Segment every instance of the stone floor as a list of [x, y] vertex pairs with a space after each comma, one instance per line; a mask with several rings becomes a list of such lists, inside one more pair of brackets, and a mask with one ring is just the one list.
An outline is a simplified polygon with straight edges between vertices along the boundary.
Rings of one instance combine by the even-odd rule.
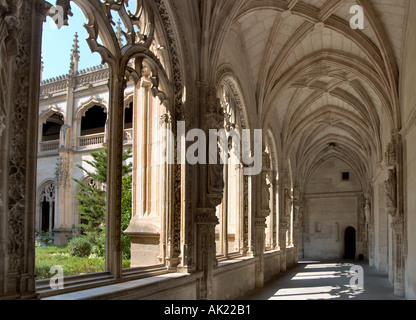
[[[386, 275], [375, 270], [364, 263], [351, 262], [347, 261], [326, 262], [310, 261], [300, 261], [298, 265], [285, 273], [272, 280], [263, 288], [254, 290], [240, 299], [243, 300], [404, 300], [394, 296], [392, 287]], [[362, 266], [364, 273], [364, 289], [354, 288], [349, 284], [353, 276], [358, 274], [350, 270], [353, 265]], [[358, 284], [358, 280], [351, 283]]]

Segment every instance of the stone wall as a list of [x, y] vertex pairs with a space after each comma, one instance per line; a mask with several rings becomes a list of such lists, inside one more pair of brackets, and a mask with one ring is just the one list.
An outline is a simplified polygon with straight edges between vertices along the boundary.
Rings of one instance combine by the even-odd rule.
[[264, 274], [265, 282], [269, 281], [271, 279], [275, 276], [280, 273], [280, 260], [281, 252], [279, 251], [274, 251], [270, 252], [266, 252], [264, 256]]
[[237, 298], [243, 295], [247, 292], [255, 288], [255, 279], [253, 276], [255, 273], [256, 261], [257, 260], [251, 257], [237, 259], [221, 262], [217, 268], [213, 272], [212, 290], [213, 300], [229, 300]]
[[[329, 159], [322, 164], [313, 174], [307, 184], [305, 195], [306, 199], [305, 228], [303, 255], [304, 259], [318, 259], [322, 260], [335, 259], [342, 259], [344, 254], [344, 234], [347, 227], [354, 227], [358, 232], [358, 221], [357, 217], [360, 192], [360, 186], [354, 172], [343, 161], [336, 159]], [[342, 172], [350, 172], [350, 181], [342, 181]], [[357, 240], [357, 256], [362, 253], [362, 245]]]

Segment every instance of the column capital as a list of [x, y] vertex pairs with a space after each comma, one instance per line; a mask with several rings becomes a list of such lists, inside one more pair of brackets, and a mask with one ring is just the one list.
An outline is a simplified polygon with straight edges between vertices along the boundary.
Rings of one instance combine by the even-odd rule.
[[196, 214], [195, 223], [199, 225], [216, 225], [220, 223], [216, 214], [215, 208], [198, 208]]

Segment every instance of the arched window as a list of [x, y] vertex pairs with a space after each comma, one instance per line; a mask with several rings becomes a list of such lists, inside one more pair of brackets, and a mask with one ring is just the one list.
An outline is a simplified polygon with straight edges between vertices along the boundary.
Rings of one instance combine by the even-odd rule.
[[38, 220], [38, 231], [48, 232], [52, 232], [54, 227], [55, 215], [55, 183], [51, 182], [45, 185], [41, 190], [38, 200], [39, 209]]
[[62, 127], [64, 124], [64, 119], [61, 113], [54, 113], [46, 119], [42, 126], [42, 129], [40, 141], [40, 152], [45, 152], [57, 150], [59, 147], [60, 132]]
[[133, 141], [133, 114], [134, 106], [133, 108], [133, 103], [132, 101], [125, 105], [124, 114], [124, 143], [127, 144], [131, 144]]
[[127, 129], [132, 129], [133, 127], [133, 102], [128, 103], [125, 108], [124, 119], [124, 128]]
[[87, 110], [85, 114], [81, 120], [81, 136], [85, 136], [90, 135], [104, 133], [107, 119], [107, 115], [105, 112], [103, 107], [96, 105]]
[[223, 86], [220, 90], [221, 103], [225, 113], [225, 118], [224, 127], [227, 134], [228, 142], [228, 150], [226, 150], [226, 163], [224, 166], [224, 190], [223, 201], [217, 208], [217, 216], [220, 224], [216, 226], [216, 250], [219, 257], [229, 258], [231, 254], [235, 254], [240, 253], [243, 248], [243, 227], [244, 223], [243, 219], [243, 182], [243, 167], [241, 163], [240, 153], [241, 143], [241, 125], [238, 120], [235, 102], [227, 87]]
[[58, 113], [54, 113], [53, 115], [49, 117], [43, 125], [42, 130], [42, 142], [47, 141], [55, 140], [59, 140], [60, 136], [60, 132], [61, 128], [64, 123], [64, 120], [62, 115]]
[[88, 109], [80, 119], [80, 128], [79, 147], [85, 147], [97, 145], [102, 145], [105, 141], [105, 136], [107, 117], [106, 110], [103, 106], [99, 105], [94, 105]]

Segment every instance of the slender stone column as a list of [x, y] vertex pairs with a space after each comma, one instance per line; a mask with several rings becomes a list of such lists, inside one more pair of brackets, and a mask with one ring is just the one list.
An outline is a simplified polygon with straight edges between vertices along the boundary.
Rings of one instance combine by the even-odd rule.
[[[248, 254], [249, 250], [249, 224], [251, 220], [249, 217], [251, 210], [250, 212], [250, 208], [249, 195], [250, 197], [249, 188], [249, 176], [243, 175], [242, 179], [243, 181], [243, 200], [242, 223], [241, 240], [242, 246], [241, 253], [245, 256]], [[243, 168], [244, 170], [244, 165]]]
[[123, 113], [124, 99], [124, 92], [126, 85], [124, 75], [119, 75], [111, 71], [109, 85], [110, 95], [109, 118], [108, 156], [107, 173], [107, 199], [106, 222], [107, 229], [106, 242], [106, 269], [111, 272], [115, 278], [120, 278], [122, 269], [121, 232], [121, 207], [122, 185], [122, 161], [124, 133], [123, 131], [124, 123]]
[[[166, 163], [159, 164], [158, 172], [160, 172], [158, 179], [160, 186], [158, 193], [158, 201], [157, 206], [161, 216], [161, 228], [159, 249], [160, 253], [159, 259], [164, 265], [166, 262], [170, 263], [172, 250], [168, 248], [171, 244], [171, 241], [168, 241], [169, 235], [172, 231], [171, 218], [171, 211], [169, 198], [171, 187], [170, 189], [169, 181], [171, 181], [170, 168], [170, 159], [167, 158], [173, 151], [173, 141], [168, 138], [173, 138], [166, 135], [165, 139], [166, 150], [160, 149], [160, 158], [166, 158]], [[160, 117], [160, 128], [166, 132], [171, 132], [172, 128], [172, 118], [169, 111]]]
[[205, 208], [206, 209], [200, 208], [197, 212], [196, 224], [197, 228], [197, 262], [198, 270], [203, 272], [203, 277], [200, 284], [199, 298], [203, 300], [208, 300], [212, 298], [212, 284], [213, 270], [215, 263], [216, 256], [215, 243], [215, 227], [219, 222], [215, 214], [215, 209]]
[[277, 176], [274, 172], [272, 176], [273, 194], [273, 214], [274, 218], [273, 219], [274, 221], [272, 230], [273, 234], [272, 239], [272, 243], [273, 249], [278, 249], [279, 247], [279, 237], [278, 239], [279, 233], [279, 186], [278, 181], [275, 177]]
[[287, 269], [286, 253], [286, 249], [288, 241], [288, 234], [290, 226], [290, 217], [292, 202], [291, 198], [290, 183], [289, 179], [290, 179], [288, 170], [284, 170], [281, 176], [283, 177], [278, 181], [281, 183], [281, 187], [278, 189], [283, 190], [280, 196], [282, 206], [279, 206], [280, 211], [279, 232], [279, 244], [281, 252], [280, 268], [281, 272], [285, 272]]
[[230, 184], [229, 178], [228, 165], [224, 165], [224, 186], [225, 184], [224, 190], [223, 199], [222, 203], [220, 207], [222, 211], [220, 217], [221, 228], [220, 233], [221, 252], [225, 258], [228, 258], [228, 221], [228, 217], [230, 213], [229, 210], [229, 182]]
[[403, 297], [405, 296], [405, 269], [404, 256], [405, 256], [403, 248], [404, 248], [404, 222], [402, 217], [393, 217], [391, 225], [393, 232], [393, 241], [392, 246], [393, 250], [392, 254], [393, 258], [393, 271], [394, 277], [393, 281], [394, 289], [394, 293], [396, 296]]
[[257, 257], [256, 272], [255, 278], [256, 280], [256, 287], [264, 287], [264, 262], [265, 240], [266, 219], [269, 215], [271, 211], [270, 208], [270, 183], [269, 185], [270, 177], [270, 156], [265, 150], [265, 146], [263, 147], [262, 166], [262, 170], [260, 174], [256, 179], [259, 192], [257, 194], [258, 196], [256, 217], [254, 219], [254, 256]]
[[[254, 250], [255, 254], [254, 255], [257, 259], [255, 277], [255, 284], [258, 289], [264, 286], [264, 251], [265, 237], [266, 217], [256, 217], [254, 222], [255, 242]], [[265, 215], [265, 213], [262, 214]]]
[[301, 194], [300, 189], [297, 188], [293, 190], [293, 244], [295, 248], [295, 254], [294, 259], [295, 263], [298, 263], [299, 253], [299, 234], [301, 234], [302, 223], [301, 210], [302, 205]]

